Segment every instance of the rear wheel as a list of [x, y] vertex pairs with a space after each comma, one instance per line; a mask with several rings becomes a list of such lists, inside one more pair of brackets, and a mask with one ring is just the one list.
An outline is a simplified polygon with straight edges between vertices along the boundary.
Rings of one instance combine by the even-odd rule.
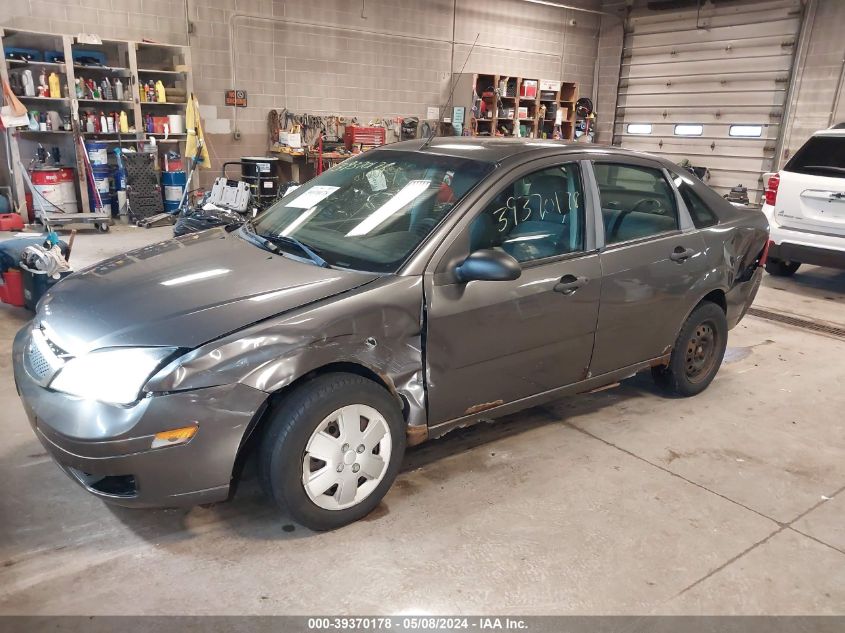
[[704, 390], [712, 381], [719, 369], [725, 352], [727, 340], [727, 323], [725, 314], [721, 307], [711, 302], [703, 302], [692, 312], [683, 326], [676, 340], [668, 365], [652, 368], [652, 374], [657, 384], [664, 388], [681, 396], [693, 396]]
[[794, 275], [800, 266], [800, 262], [796, 262], [788, 260], [776, 260], [770, 259], [765, 263], [765, 268], [768, 273], [775, 276], [781, 276], [786, 277]]
[[299, 523], [313, 530], [325, 530], [337, 528], [362, 518], [375, 508], [392, 484], [399, 470], [405, 447], [404, 421], [395, 399], [383, 388], [370, 380], [356, 375], [336, 373], [317, 377], [292, 391], [274, 413], [260, 448], [259, 469], [262, 485], [280, 507]]

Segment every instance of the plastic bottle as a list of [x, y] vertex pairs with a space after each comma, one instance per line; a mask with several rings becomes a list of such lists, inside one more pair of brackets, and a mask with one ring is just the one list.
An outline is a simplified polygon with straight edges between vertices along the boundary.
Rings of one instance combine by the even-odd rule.
[[35, 96], [35, 88], [32, 74], [32, 70], [26, 69], [22, 74], [22, 80], [24, 91], [25, 96]]
[[61, 90], [59, 77], [56, 72], [52, 72], [49, 77], [48, 81], [49, 85], [50, 96], [53, 98], [61, 98]]
[[123, 95], [123, 84], [118, 77], [115, 82], [114, 89], [114, 98], [117, 100], [123, 100], [124, 96]]
[[119, 128], [121, 133], [128, 133], [129, 130], [128, 125], [128, 119], [126, 111], [121, 111], [119, 117]]
[[155, 82], [156, 101], [160, 103], [164, 103], [167, 101], [165, 89], [163, 84], [161, 80]]
[[108, 132], [108, 127], [107, 118], [101, 110], [99, 122], [100, 131], [104, 133]]
[[77, 99], [80, 99], [84, 97], [83, 79], [77, 78], [74, 83], [75, 83], [75, 91]]
[[116, 132], [115, 131], [114, 118], [114, 113], [110, 113], [110, 115], [106, 118], [107, 128], [107, 132], [112, 133]]

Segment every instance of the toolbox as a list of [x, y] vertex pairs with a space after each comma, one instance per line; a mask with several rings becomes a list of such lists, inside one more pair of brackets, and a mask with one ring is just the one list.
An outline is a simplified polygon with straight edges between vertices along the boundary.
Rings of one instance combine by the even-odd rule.
[[27, 48], [8, 46], [4, 48], [4, 52], [6, 59], [16, 59], [26, 61], [43, 61], [42, 54], [39, 50]]
[[345, 146], [350, 151], [353, 147], [361, 145], [369, 147], [377, 147], [385, 144], [385, 128], [381, 127], [347, 126], [345, 129]]

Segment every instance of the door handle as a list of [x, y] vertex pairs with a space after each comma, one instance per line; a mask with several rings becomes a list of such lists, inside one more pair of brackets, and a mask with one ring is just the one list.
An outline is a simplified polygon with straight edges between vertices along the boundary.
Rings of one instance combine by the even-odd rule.
[[568, 274], [561, 278], [559, 282], [554, 287], [554, 291], [566, 295], [570, 295], [589, 282], [588, 277], [578, 277]]
[[697, 252], [690, 248], [685, 249], [678, 245], [670, 255], [670, 258], [672, 261], [680, 263], [685, 261], [691, 257], [697, 254]]

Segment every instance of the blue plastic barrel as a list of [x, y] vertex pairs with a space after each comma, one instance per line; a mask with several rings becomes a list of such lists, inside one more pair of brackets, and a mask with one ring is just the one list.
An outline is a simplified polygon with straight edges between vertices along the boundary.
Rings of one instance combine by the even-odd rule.
[[161, 182], [162, 186], [165, 210], [171, 212], [178, 209], [187, 183], [187, 174], [183, 171], [178, 171], [168, 172], [166, 171], [161, 173]]

